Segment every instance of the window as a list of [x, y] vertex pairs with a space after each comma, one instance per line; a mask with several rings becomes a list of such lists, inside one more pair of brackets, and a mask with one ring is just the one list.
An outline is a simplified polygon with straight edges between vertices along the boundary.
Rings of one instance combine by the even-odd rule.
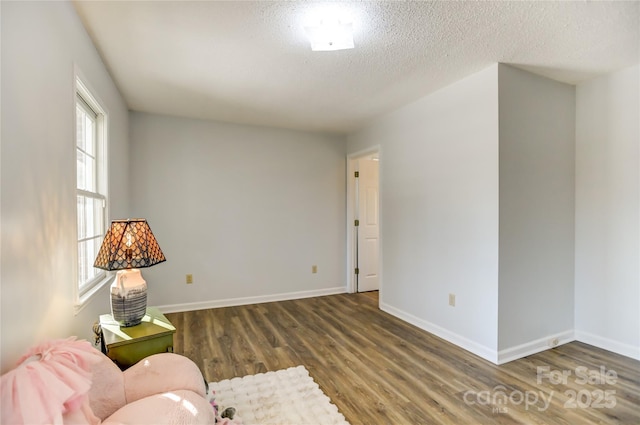
[[107, 277], [106, 271], [94, 268], [93, 264], [105, 234], [107, 213], [106, 123], [106, 116], [103, 110], [79, 78], [76, 83], [76, 100], [75, 104], [76, 128], [76, 184], [77, 206], [77, 298], [80, 305], [90, 297], [103, 283]]

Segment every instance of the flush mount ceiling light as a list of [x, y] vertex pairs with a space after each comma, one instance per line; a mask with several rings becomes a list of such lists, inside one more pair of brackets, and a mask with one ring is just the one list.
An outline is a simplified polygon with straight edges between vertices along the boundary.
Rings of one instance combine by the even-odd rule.
[[323, 19], [317, 26], [305, 26], [306, 32], [311, 44], [312, 51], [333, 51], [354, 48], [353, 33], [353, 27], [351, 23], [343, 23], [338, 20], [333, 20]]

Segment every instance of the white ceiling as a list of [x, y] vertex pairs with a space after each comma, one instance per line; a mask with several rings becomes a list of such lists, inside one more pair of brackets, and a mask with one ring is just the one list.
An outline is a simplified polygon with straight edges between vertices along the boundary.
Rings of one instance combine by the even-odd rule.
[[[410, 102], [497, 62], [506, 63], [571, 84], [638, 63], [640, 54], [640, 2], [630, 2], [402, 2], [222, 1], [73, 1], [77, 10], [131, 110], [230, 122], [326, 132], [347, 133], [357, 130], [368, 120]], [[348, 14], [354, 26], [355, 49], [330, 52], [312, 52], [303, 30], [310, 14], [324, 4]]]

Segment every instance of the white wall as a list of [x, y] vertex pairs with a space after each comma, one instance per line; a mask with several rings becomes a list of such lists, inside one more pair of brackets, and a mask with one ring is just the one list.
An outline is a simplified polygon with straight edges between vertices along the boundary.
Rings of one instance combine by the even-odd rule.
[[[142, 271], [149, 285], [149, 303], [164, 306], [165, 311], [183, 310], [345, 291], [345, 191], [346, 143], [344, 138], [292, 131], [203, 121], [133, 112], [130, 116], [132, 152], [131, 156], [133, 185], [132, 200], [133, 214], [147, 218], [168, 262]], [[193, 273], [194, 283], [186, 286], [184, 276]], [[312, 265], [318, 265], [318, 274], [311, 274]]]
[[639, 119], [640, 67], [636, 66], [577, 85], [576, 128], [576, 180], [575, 315], [576, 337], [581, 341], [632, 357], [640, 360], [640, 270], [639, 228], [640, 218], [639, 148], [640, 140]]
[[1, 334], [2, 372], [6, 371], [31, 345], [45, 339], [75, 335], [89, 339], [93, 322], [109, 308], [107, 291], [103, 291], [78, 314], [74, 317], [73, 296], [76, 268], [74, 253], [76, 249], [75, 232], [76, 223], [74, 125], [75, 104], [74, 81], [74, 62], [81, 69], [87, 81], [109, 111], [111, 211], [117, 215], [127, 215], [129, 193], [125, 184], [128, 180], [128, 114], [125, 106], [70, 2], [2, 2], [1, 24], [2, 56], [1, 64], [2, 118], [1, 141]]
[[501, 64], [499, 68], [500, 189], [499, 284], [499, 326], [498, 345], [501, 356], [521, 356], [548, 348], [548, 341], [561, 334], [560, 340], [573, 338], [574, 282], [574, 183], [575, 87], [561, 83]]
[[[381, 117], [358, 133], [349, 137], [348, 152], [353, 153], [377, 145], [381, 146], [381, 220], [383, 280], [381, 298], [381, 308], [495, 362], [497, 341], [498, 287], [498, 66], [494, 65], [396, 111]], [[448, 306], [448, 293], [456, 294], [456, 307]]]

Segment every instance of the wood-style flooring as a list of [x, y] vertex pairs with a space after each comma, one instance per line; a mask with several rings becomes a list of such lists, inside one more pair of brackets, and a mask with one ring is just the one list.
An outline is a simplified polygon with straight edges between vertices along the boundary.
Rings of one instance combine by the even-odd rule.
[[314, 379], [352, 425], [395, 424], [640, 424], [640, 362], [581, 343], [575, 342], [499, 366], [489, 362], [379, 310], [377, 292], [337, 295], [297, 300], [168, 314], [169, 319], [177, 329], [174, 339], [174, 350], [191, 358], [196, 362], [209, 382], [240, 376], [304, 365]]

